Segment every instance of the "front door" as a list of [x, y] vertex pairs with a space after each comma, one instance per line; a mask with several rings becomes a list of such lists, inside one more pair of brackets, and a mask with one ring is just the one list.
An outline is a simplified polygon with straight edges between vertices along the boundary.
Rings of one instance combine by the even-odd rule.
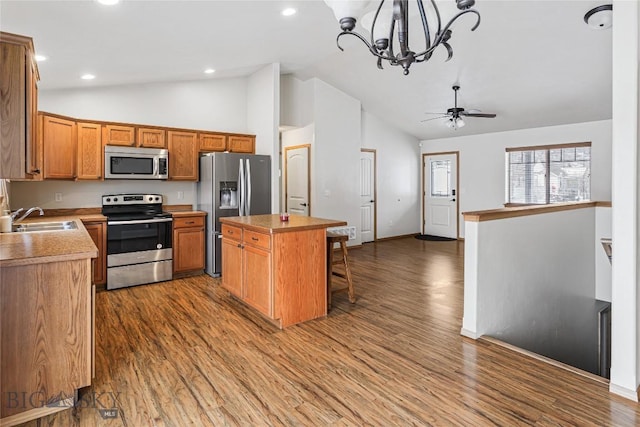
[[360, 196], [361, 226], [361, 238], [363, 243], [372, 242], [375, 240], [375, 174], [375, 150], [365, 149], [361, 149], [360, 170]]
[[457, 179], [458, 153], [450, 153], [423, 154], [423, 175], [424, 179], [423, 186], [424, 203], [423, 234], [453, 238], [458, 238], [458, 206]]
[[285, 209], [289, 214], [308, 216], [310, 215], [309, 193], [310, 184], [309, 177], [309, 152], [310, 146], [308, 145], [285, 147]]

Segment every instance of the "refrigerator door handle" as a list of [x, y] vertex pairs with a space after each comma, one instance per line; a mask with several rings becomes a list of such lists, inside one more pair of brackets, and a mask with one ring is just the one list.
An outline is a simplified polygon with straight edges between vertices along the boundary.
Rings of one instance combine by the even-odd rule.
[[246, 215], [250, 215], [251, 213], [251, 177], [250, 160], [246, 158], [246, 196], [245, 209]]
[[239, 216], [245, 216], [245, 181], [244, 164], [241, 158], [240, 160], [239, 167], [239, 175], [238, 179], [239, 183], [238, 185], [240, 190], [240, 200], [238, 201], [239, 209]]

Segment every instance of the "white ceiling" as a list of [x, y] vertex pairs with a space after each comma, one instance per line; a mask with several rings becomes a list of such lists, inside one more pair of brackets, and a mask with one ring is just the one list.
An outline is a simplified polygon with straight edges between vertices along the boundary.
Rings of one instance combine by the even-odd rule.
[[[463, 17], [455, 26], [451, 42], [454, 52], [453, 60], [445, 63], [446, 51], [437, 52], [427, 63], [413, 64], [410, 75], [404, 76], [400, 67], [386, 66], [384, 70], [377, 70], [375, 59], [355, 37], [341, 39], [345, 52], [338, 51], [334, 41], [339, 29], [331, 10], [320, 0], [294, 1], [124, 1], [110, 8], [93, 1], [16, 1], [0, 0], [0, 30], [33, 36], [37, 52], [48, 56], [50, 60], [40, 63], [41, 90], [150, 82], [222, 78], [248, 75], [268, 63], [280, 62], [282, 73], [293, 73], [302, 79], [317, 77], [360, 100], [363, 108], [420, 139], [429, 139], [607, 119], [611, 118], [612, 75], [611, 70], [611, 30], [593, 30], [584, 23], [583, 16], [590, 9], [605, 2], [574, 0], [569, 1], [477, 0], [476, 7], [483, 18], [476, 32], [469, 31], [473, 23], [471, 16]], [[453, 105], [453, 83], [460, 83], [459, 105], [465, 108], [497, 113], [496, 119], [469, 118], [465, 127], [456, 131], [443, 126], [443, 120], [420, 122], [432, 117], [423, 113], [444, 111]], [[444, 20], [455, 12], [455, 0], [438, 1]], [[286, 6], [294, 6], [299, 12], [291, 17], [282, 17], [279, 12]], [[79, 79], [83, 73], [93, 73], [98, 77], [91, 82]], [[212, 75], [204, 75], [203, 70], [210, 67], [218, 70]]]

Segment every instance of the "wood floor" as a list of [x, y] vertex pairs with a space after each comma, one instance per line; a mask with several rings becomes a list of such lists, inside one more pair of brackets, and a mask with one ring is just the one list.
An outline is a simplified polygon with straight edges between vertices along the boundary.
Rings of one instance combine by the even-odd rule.
[[[75, 426], [295, 425], [308, 426], [411, 425], [514, 426], [601, 425], [632, 426], [640, 424], [640, 405], [608, 393], [608, 386], [487, 342], [469, 340], [460, 335], [463, 297], [463, 243], [422, 241], [410, 238], [371, 244], [349, 252], [358, 301], [350, 306], [346, 293], [335, 296], [329, 317], [279, 331], [221, 290], [218, 280], [206, 276], [100, 293], [97, 297], [97, 363], [95, 383], [84, 395], [78, 411], [68, 410], [27, 425]], [[103, 419], [99, 409], [117, 408], [116, 419]]]

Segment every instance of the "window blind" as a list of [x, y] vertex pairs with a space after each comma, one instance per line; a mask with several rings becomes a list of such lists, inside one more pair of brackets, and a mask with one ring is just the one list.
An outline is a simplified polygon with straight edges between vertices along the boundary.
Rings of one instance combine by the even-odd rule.
[[586, 200], [590, 200], [590, 174], [591, 152], [590, 144], [581, 143], [564, 145], [533, 147], [526, 147], [522, 149], [507, 149], [506, 156], [506, 162], [508, 170], [508, 203], [537, 204], [543, 204]]

